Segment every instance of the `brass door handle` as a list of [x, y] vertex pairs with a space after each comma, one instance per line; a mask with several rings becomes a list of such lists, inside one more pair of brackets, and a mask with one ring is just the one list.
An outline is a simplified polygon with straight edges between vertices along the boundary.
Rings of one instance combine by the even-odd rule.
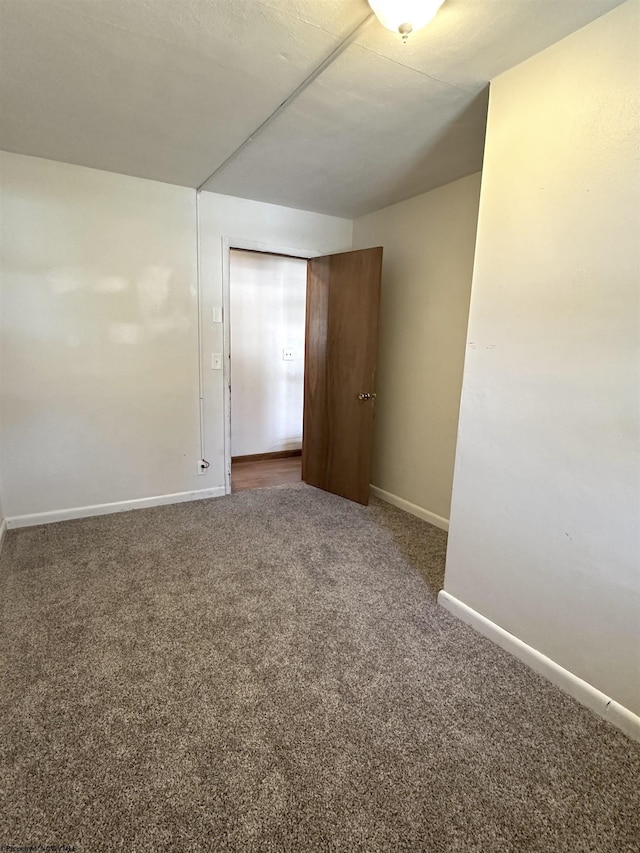
[[365, 392], [363, 393], [359, 393], [357, 398], [361, 401], [366, 401], [372, 399], [376, 399], [376, 394], [374, 393]]

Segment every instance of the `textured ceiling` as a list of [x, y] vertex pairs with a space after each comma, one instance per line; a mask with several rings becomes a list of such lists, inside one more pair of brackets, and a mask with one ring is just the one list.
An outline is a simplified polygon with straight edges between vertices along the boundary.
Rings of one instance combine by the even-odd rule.
[[[8, 150], [196, 188], [215, 171], [354, 29], [370, 12], [366, 0], [0, 0], [0, 148]], [[206, 185], [208, 190], [351, 217], [418, 194], [481, 168], [488, 81], [619, 4], [621, 0], [448, 0], [428, 28], [412, 35], [407, 44], [373, 20], [327, 70]]]

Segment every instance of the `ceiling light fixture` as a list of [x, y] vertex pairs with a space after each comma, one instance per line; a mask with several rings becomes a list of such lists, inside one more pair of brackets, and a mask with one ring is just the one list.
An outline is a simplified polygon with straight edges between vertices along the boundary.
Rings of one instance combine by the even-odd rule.
[[392, 31], [400, 33], [404, 43], [408, 38], [409, 34], [425, 26], [433, 19], [444, 0], [368, 0], [369, 4], [382, 25]]

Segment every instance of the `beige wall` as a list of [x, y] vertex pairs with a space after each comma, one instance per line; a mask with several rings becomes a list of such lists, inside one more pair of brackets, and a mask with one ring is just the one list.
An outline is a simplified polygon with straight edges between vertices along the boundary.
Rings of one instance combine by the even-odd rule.
[[456, 437], [481, 177], [476, 174], [354, 221], [354, 249], [378, 245], [384, 246], [378, 383], [372, 484], [444, 520], [449, 517]]
[[640, 679], [639, 416], [640, 368], [638, 106], [638, 2], [621, 6], [494, 81], [491, 92], [445, 585], [449, 593], [636, 713], [640, 713]]

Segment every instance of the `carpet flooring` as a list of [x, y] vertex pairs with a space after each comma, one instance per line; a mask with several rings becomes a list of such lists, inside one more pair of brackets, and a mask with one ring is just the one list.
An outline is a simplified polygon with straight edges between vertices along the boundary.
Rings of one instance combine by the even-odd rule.
[[436, 595], [442, 585], [446, 534], [378, 500], [365, 508], [302, 485], [241, 492], [228, 497], [9, 532], [0, 561], [2, 652], [0, 742], [0, 845], [57, 845], [85, 853], [189, 851], [299, 851], [305, 853], [340, 851], [555, 851], [621, 853], [640, 849], [640, 747], [437, 606]]

